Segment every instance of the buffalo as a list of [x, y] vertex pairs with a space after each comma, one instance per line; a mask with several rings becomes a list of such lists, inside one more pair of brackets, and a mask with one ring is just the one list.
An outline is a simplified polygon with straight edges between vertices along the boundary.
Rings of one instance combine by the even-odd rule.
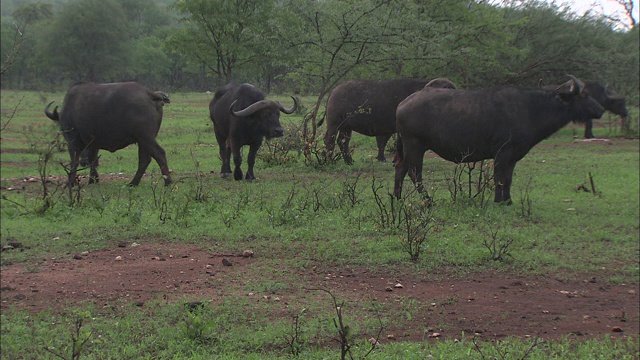
[[61, 131], [67, 143], [71, 161], [68, 182], [70, 187], [77, 183], [76, 172], [81, 160], [90, 166], [90, 183], [98, 183], [98, 152], [103, 149], [114, 152], [134, 143], [138, 143], [138, 170], [129, 185], [134, 186], [138, 185], [152, 158], [158, 163], [166, 185], [172, 183], [164, 149], [155, 141], [163, 118], [163, 105], [169, 102], [168, 95], [162, 92], [152, 92], [137, 82], [111, 83], [103, 84], [87, 82], [75, 84], [67, 91], [60, 113], [56, 105], [52, 113], [49, 109], [53, 101], [45, 107], [45, 115], [60, 124]]
[[[585, 81], [584, 91], [591, 97], [600, 103], [600, 104], [604, 109], [622, 117], [624, 121], [628, 114], [626, 107], [625, 97], [623, 96], [612, 93], [607, 87], [600, 83], [592, 81]], [[589, 139], [594, 138], [593, 131], [592, 132], [593, 124], [592, 119], [589, 119], [584, 122], [585, 127], [584, 138]], [[557, 87], [557, 85], [550, 85], [543, 88], [548, 89], [553, 89]]]
[[[348, 164], [352, 164], [353, 160], [349, 150], [349, 142], [353, 131], [368, 136], [376, 136], [378, 150], [377, 161], [386, 162], [384, 150], [389, 139], [396, 131], [395, 111], [398, 104], [409, 95], [421, 89], [431, 81], [427, 80], [403, 79], [394, 79], [392, 80], [351, 80], [340, 84], [332, 92], [327, 102], [326, 109], [326, 116], [327, 128], [324, 139], [327, 156], [332, 157], [337, 135], [337, 142], [344, 160]], [[443, 82], [437, 82], [432, 86], [450, 86]], [[318, 124], [319, 127], [323, 122], [324, 118]]]
[[517, 162], [525, 156], [532, 147], [570, 122], [582, 122], [592, 118], [600, 118], [604, 111], [601, 105], [583, 91], [585, 84], [574, 77], [554, 90], [534, 89], [506, 86], [473, 91], [469, 91], [426, 87], [408, 97], [399, 104], [396, 114], [398, 134], [398, 141], [396, 149], [394, 195], [401, 198], [402, 184], [407, 172], [419, 191], [423, 191], [422, 168], [424, 153], [430, 149], [444, 159], [457, 163], [475, 162], [487, 159], [494, 159], [495, 202], [511, 204], [510, 190], [514, 168]]
[[214, 96], [209, 105], [210, 116], [212, 120], [222, 162], [221, 173], [223, 177], [227, 177], [231, 174], [230, 159], [232, 153], [235, 167], [233, 174], [235, 180], [240, 180], [244, 177], [241, 168], [242, 159], [241, 154], [241, 147], [249, 144], [248, 162], [248, 167], [245, 180], [250, 181], [256, 179], [253, 170], [257, 152], [264, 138], [268, 139], [283, 136], [284, 130], [279, 121], [280, 112], [287, 114], [293, 113], [298, 105], [296, 99], [292, 97], [294, 104], [292, 108], [286, 109], [279, 102], [265, 99], [263, 92], [251, 84], [237, 84], [231, 83], [217, 89]]

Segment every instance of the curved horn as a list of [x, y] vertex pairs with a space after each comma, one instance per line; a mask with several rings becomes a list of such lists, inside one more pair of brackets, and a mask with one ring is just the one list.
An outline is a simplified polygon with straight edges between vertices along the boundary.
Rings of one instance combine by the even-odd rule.
[[44, 111], [46, 115], [46, 116], [55, 121], [59, 121], [59, 114], [57, 110], [58, 109], [57, 105], [54, 109], [53, 112], [51, 112], [49, 111], [49, 107], [55, 102], [53, 101], [46, 106]]
[[281, 111], [286, 114], [291, 114], [297, 109], [298, 105], [296, 99], [292, 96], [290, 97], [293, 99], [294, 103], [293, 107], [288, 109], [284, 108], [284, 106], [278, 102], [279, 107], [280, 111]]
[[[572, 75], [567, 75], [571, 80], [564, 83], [557, 87], [556, 92], [560, 94], [580, 94], [583, 90], [585, 86], [583, 82]], [[564, 90], [568, 88], [568, 90]]]
[[234, 100], [229, 109], [231, 113], [235, 116], [240, 117], [244, 117], [249, 116], [253, 114], [258, 111], [270, 106], [273, 104], [279, 105], [276, 101], [261, 100], [250, 105], [244, 109], [237, 111], [232, 110], [233, 106], [238, 100]]
[[446, 78], [437, 78], [428, 82], [425, 86], [426, 87], [444, 88], [447, 89], [457, 89], [456, 85], [450, 80]]
[[625, 97], [622, 95], [608, 95], [609, 99], [614, 100], [625, 100]]
[[[583, 90], [585, 86], [584, 82], [583, 82], [574, 76], [569, 74], [568, 77], [570, 77], [574, 84], [577, 85], [578, 89], [577, 94], [580, 94]], [[574, 92], [575, 88], [574, 90], [573, 85], [572, 88], [571, 87], [570, 92]]]

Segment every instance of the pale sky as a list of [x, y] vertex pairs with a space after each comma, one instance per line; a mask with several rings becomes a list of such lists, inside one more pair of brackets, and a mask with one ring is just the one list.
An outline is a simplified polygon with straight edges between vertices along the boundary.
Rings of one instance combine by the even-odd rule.
[[[621, 23], [615, 28], [624, 29], [630, 29], [630, 22], [623, 5], [616, 0], [542, 0], [550, 4], [554, 4], [561, 8], [568, 6], [570, 10], [578, 16], [583, 16], [587, 11], [591, 11], [595, 16], [603, 14], [610, 18], [617, 18]], [[528, 0], [485, 0], [493, 4], [509, 6], [528, 2]], [[637, 23], [639, 19], [640, 0], [632, 0], [633, 5], [633, 17]]]
[[[585, 12], [590, 10], [597, 14], [603, 14], [621, 19], [624, 24], [630, 27], [630, 21], [627, 16], [624, 7], [615, 0], [556, 0], [558, 1], [547, 0], [550, 2], [554, 2], [557, 4], [566, 4], [578, 15], [582, 16]], [[633, 17], [637, 23], [639, 20], [639, 0], [633, 0]]]

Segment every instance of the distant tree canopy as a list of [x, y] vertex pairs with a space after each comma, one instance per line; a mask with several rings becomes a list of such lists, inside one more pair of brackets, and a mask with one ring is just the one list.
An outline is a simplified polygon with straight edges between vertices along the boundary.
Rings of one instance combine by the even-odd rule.
[[253, 83], [269, 91], [326, 94], [338, 83], [350, 78], [448, 77], [465, 89], [501, 84], [535, 85], [562, 81], [567, 74], [608, 84], [637, 104], [639, 71], [638, 26], [618, 31], [614, 19], [590, 16], [578, 17], [553, 4], [536, 0], [508, 2], [509, 6], [492, 5], [485, 1], [297, 0], [3, 0], [2, 5], [2, 58], [12, 60], [11, 70], [2, 72], [2, 88], [31, 89], [64, 89], [73, 82], [87, 80], [103, 82], [137, 80], [151, 87], [172, 90], [213, 90], [216, 86], [232, 81]]

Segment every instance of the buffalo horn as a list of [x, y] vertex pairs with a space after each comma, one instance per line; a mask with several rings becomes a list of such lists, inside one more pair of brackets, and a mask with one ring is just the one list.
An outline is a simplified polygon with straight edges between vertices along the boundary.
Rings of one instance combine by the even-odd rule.
[[262, 100], [254, 103], [250, 105], [244, 109], [237, 111], [232, 110], [233, 106], [237, 101], [236, 99], [231, 105], [229, 109], [231, 113], [235, 116], [240, 117], [244, 117], [249, 116], [260, 110], [261, 110], [273, 104], [279, 104], [274, 101]]
[[57, 106], [55, 107], [53, 112], [51, 112], [50, 113], [49, 108], [54, 102], [55, 101], [51, 101], [46, 107], [44, 111], [45, 113], [50, 119], [58, 121], [59, 119], [59, 115], [57, 110], [58, 108]]
[[574, 93], [575, 89], [574, 87], [576, 84], [578, 88], [577, 90], [577, 94], [579, 94], [583, 91], [584, 87], [585, 86], [583, 82], [574, 76], [572, 75], [567, 75], [571, 78], [572, 82], [572, 85], [570, 89], [570, 93]]
[[457, 89], [456, 85], [453, 82], [446, 78], [437, 78], [428, 82], [425, 86], [425, 88], [427, 87], [431, 87], [449, 89]]
[[290, 97], [293, 99], [294, 103], [293, 107], [288, 109], [284, 108], [284, 106], [278, 102], [279, 107], [280, 111], [281, 111], [286, 114], [291, 114], [296, 110], [298, 105], [296, 99], [292, 96]]

